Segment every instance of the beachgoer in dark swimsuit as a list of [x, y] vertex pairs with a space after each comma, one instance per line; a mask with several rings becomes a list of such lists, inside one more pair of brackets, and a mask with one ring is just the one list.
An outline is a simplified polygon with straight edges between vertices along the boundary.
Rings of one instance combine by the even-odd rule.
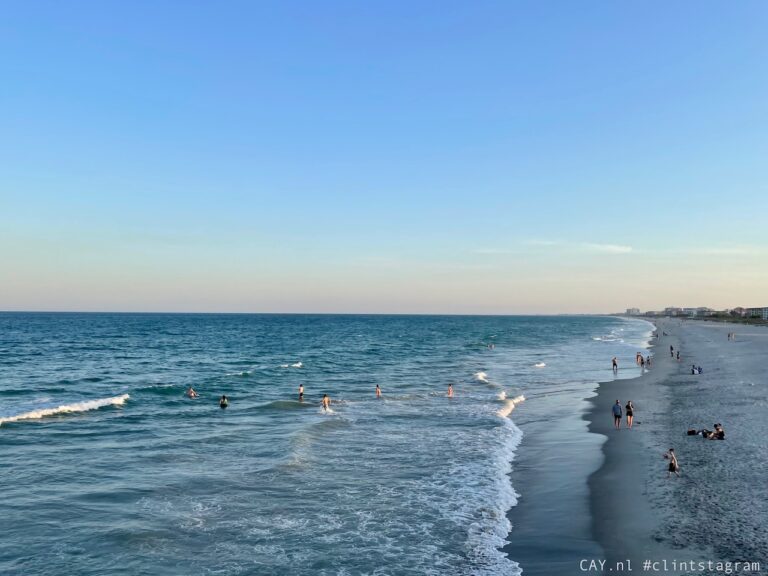
[[626, 404], [625, 408], [627, 420], [627, 424], [628, 428], [632, 429], [633, 419], [633, 405], [631, 400]]

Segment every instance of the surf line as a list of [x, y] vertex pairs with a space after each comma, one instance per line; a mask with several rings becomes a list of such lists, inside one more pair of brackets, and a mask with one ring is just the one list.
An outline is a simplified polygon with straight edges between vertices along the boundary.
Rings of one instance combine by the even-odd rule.
[[58, 414], [88, 411], [111, 405], [123, 405], [130, 397], [127, 393], [119, 396], [61, 405], [57, 407], [39, 409], [7, 417], [0, 417], [0, 427], [4, 423], [38, 419]]

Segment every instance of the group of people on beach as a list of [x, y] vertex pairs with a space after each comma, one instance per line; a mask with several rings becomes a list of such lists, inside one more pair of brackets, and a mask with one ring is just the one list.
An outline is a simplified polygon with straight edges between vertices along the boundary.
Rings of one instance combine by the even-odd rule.
[[650, 355], [644, 358], [642, 352], [636, 352], [636, 364], [642, 368], [640, 369], [650, 368], [652, 364], [652, 360]]
[[687, 431], [687, 435], [691, 436], [696, 435], [701, 435], [704, 439], [715, 440], [725, 440], [725, 433], [722, 424], [717, 423], [713, 425], [713, 430], [703, 429], [702, 430], [690, 429]]
[[[621, 426], [622, 414], [622, 409], [620, 401], [617, 399], [612, 409], [614, 417], [614, 425], [617, 430], [619, 430]], [[632, 401], [630, 399], [625, 406], [627, 424], [627, 428], [631, 429], [633, 424], [634, 408]]]
[[736, 334], [733, 332], [729, 332], [727, 335], [729, 341], [735, 341], [736, 337]]

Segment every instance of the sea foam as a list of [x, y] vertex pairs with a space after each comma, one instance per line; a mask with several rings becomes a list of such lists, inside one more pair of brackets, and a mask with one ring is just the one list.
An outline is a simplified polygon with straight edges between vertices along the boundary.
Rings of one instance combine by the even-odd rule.
[[504, 399], [504, 407], [498, 410], [497, 415], [501, 417], [508, 417], [517, 405], [525, 401], [525, 395], [520, 395], [511, 399]]
[[122, 405], [130, 397], [127, 393], [119, 396], [61, 405], [57, 407], [48, 408], [44, 408], [6, 417], [0, 417], [0, 426], [4, 423], [25, 420], [32, 420], [54, 415], [76, 412], [82, 412], [92, 410], [111, 405]]

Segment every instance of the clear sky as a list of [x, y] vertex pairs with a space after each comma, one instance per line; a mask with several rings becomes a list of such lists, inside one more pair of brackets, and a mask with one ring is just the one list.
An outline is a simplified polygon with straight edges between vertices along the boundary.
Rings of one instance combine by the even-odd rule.
[[28, 1], [4, 1], [0, 27], [0, 310], [57, 310], [472, 313], [610, 312], [630, 307], [768, 305], [768, 4], [764, 2], [382, 1], [378, 2]]

